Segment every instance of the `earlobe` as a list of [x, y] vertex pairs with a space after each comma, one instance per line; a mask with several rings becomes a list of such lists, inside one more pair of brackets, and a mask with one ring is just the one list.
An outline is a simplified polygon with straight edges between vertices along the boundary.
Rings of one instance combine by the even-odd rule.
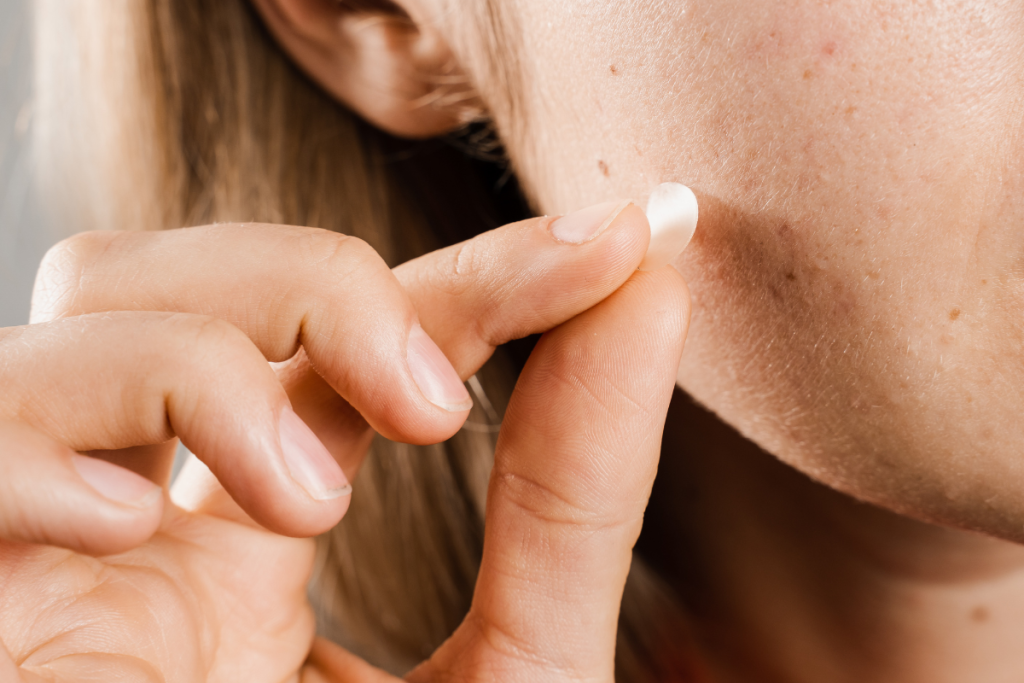
[[373, 124], [395, 135], [413, 138], [433, 137], [455, 129], [477, 117], [480, 109], [476, 96], [458, 68], [452, 53], [440, 32], [426, 21], [417, 21], [419, 7], [403, 7], [414, 0], [360, 2], [358, 6], [337, 0], [254, 0], [255, 5], [271, 32], [294, 61], [328, 92]]

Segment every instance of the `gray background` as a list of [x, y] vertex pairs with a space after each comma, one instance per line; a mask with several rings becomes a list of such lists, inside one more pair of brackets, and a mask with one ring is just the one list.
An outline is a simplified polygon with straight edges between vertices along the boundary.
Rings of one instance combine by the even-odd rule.
[[43, 204], [33, 186], [32, 162], [29, 145], [32, 122], [31, 60], [32, 54], [29, 0], [0, 0], [0, 327], [24, 324], [28, 321], [29, 304], [34, 274], [46, 249], [56, 241], [56, 231], [44, 215]]

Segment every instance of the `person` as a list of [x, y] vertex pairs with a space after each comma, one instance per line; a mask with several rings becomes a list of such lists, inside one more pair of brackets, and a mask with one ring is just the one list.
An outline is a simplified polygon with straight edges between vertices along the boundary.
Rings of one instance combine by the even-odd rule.
[[[83, 228], [120, 229], [74, 236], [49, 254], [39, 274], [31, 325], [2, 333], [1, 668], [6, 680], [385, 680], [391, 672], [425, 680], [1006, 681], [1024, 671], [1016, 641], [1024, 592], [1020, 502], [1021, 318], [1021, 15], [1015, 2], [798, 1], [258, 0], [113, 2], [40, 3], [39, 136], [48, 177]], [[533, 207], [548, 214], [458, 241], [489, 226], [469, 163], [441, 148], [398, 142], [440, 136], [487, 121], [498, 136]], [[616, 198], [642, 199], [663, 180], [691, 185], [701, 200], [701, 225], [674, 268], [636, 273], [649, 235], [642, 211]], [[488, 360], [504, 341], [544, 332], [511, 390], [514, 358]], [[164, 500], [175, 436], [197, 455]]]

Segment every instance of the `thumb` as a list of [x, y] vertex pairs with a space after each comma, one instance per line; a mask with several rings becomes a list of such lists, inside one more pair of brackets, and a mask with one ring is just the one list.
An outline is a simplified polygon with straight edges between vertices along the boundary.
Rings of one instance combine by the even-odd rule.
[[674, 269], [664, 268], [654, 272], [639, 272], [605, 301], [544, 336], [524, 369], [509, 407], [498, 444], [488, 499], [484, 554], [470, 614], [450, 640], [410, 676], [411, 680], [612, 681], [618, 612], [631, 557], [657, 467], [664, 424], [688, 322], [689, 300], [685, 284]]

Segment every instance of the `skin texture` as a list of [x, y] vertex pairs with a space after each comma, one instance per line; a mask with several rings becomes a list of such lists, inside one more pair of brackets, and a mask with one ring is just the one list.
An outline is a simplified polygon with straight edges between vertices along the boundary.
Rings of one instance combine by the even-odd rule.
[[[1024, 260], [1021, 147], [1023, 14], [1020, 2], [737, 1], [552, 3], [517, 1], [524, 96], [520, 111], [504, 123], [509, 148], [541, 211], [555, 212], [610, 196], [643, 197], [656, 183], [672, 179], [692, 186], [700, 197], [702, 221], [691, 247], [677, 263], [694, 293], [693, 321], [678, 384], [737, 431], [702, 412], [685, 427], [672, 419], [659, 509], [662, 543], [677, 544], [666, 574], [700, 605], [700, 631], [722, 680], [821, 681], [1010, 681], [1024, 669], [1017, 647], [1024, 557], [1018, 547], [916, 523], [833, 494], [771, 463], [768, 453], [840, 491], [925, 520], [982, 531], [1015, 541], [1024, 538], [1022, 431]], [[694, 445], [692, 434], [717, 434]]]
[[695, 292], [694, 327], [679, 375], [679, 385], [763, 448], [830, 486], [923, 518], [975, 528], [1016, 540], [1024, 539], [1023, 470], [1019, 464], [1024, 371], [1021, 361], [1024, 248], [1019, 229], [1024, 213], [1020, 147], [1024, 19], [1019, 2], [793, 2], [653, 2], [545, 3], [520, 0], [523, 66], [531, 97], [525, 97], [525, 135], [510, 139], [510, 147], [542, 210], [555, 212], [613, 195], [641, 197], [663, 179], [691, 184], [701, 197], [702, 222], [692, 246], [678, 265]]
[[[698, 495], [652, 511], [678, 546], [665, 563], [680, 589], [704, 587], [700, 634], [721, 680], [834, 681], [1017, 680], [1016, 620], [994, 618], [991, 605], [1019, 605], [1021, 556], [1017, 547], [908, 520], [822, 488], [767, 458], [767, 452], [839, 490], [917, 517], [1020, 540], [1024, 527], [1019, 450], [1021, 303], [1019, 124], [1021, 109], [1022, 14], [1018, 2], [726, 1], [501, 1], [507, 47], [484, 59], [489, 39], [472, 12], [453, 13], [441, 0], [399, 2], [406, 16], [369, 32], [337, 20], [345, 8], [328, 0], [260, 0], [256, 4], [285, 48], [330, 91], [384, 128], [413, 136], [436, 133], [461, 119], [459, 111], [409, 118], [423, 93], [409, 86], [409, 71], [458, 68], [490, 108], [537, 206], [550, 214], [619, 196], [641, 198], [659, 181], [691, 184], [701, 197], [703, 221], [693, 245], [677, 265], [693, 286], [694, 331], [678, 373], [678, 383], [749, 440], [697, 412], [689, 440], [672, 437], [664, 482], [677, 495], [683, 484]], [[595, 307], [557, 328], [532, 361], [499, 449], [482, 578], [470, 617], [453, 639], [413, 676], [418, 679], [611, 680], [609, 649], [618, 594], [653, 471], [657, 441], [685, 328], [685, 288], [671, 271], [626, 280], [630, 267], [620, 280], [593, 293]], [[198, 652], [180, 675], [163, 652], [138, 650], [172, 622], [150, 625], [123, 588], [121, 564], [156, 565], [144, 576], [174, 579], [216, 534], [212, 521], [226, 517], [237, 540], [247, 518], [213, 485], [210, 519], [188, 528], [166, 513], [153, 539], [137, 550], [95, 564], [57, 550], [4, 548], [3, 599], [37, 599], [31, 562], [84, 572], [85, 581], [49, 573], [75, 606], [100, 591], [96, 612], [118, 611], [134, 618], [119, 641], [102, 644], [122, 656], [125, 675], [155, 669], [167, 681], [252, 655], [234, 639], [180, 642], [172, 652]], [[29, 638], [21, 628], [30, 618], [5, 622], [0, 674], [21, 663], [76, 680], [97, 669], [96, 646], [66, 608], [48, 611]], [[239, 614], [217, 607], [246, 599], [244, 582], [210, 564], [200, 568], [218, 588], [205, 603], [179, 590], [155, 612], [206, 621], [230, 635]], [[259, 671], [275, 680], [294, 672], [310, 642], [296, 586], [305, 566], [300, 559], [277, 585], [261, 587], [289, 604], [293, 647]], [[244, 315], [219, 307], [227, 297], [175, 299], [173, 281], [144, 277], [165, 289], [145, 292], [164, 310], [223, 319], [269, 357]], [[35, 509], [15, 508], [13, 541], [32, 536], [88, 550], [82, 539], [52, 536], [54, 510], [40, 493]], [[312, 680], [368, 680], [379, 677], [322, 643], [304, 674]], [[358, 458], [365, 423], [341, 391], [342, 433], [318, 433], [341, 461]], [[29, 445], [55, 431], [33, 421], [30, 398], [6, 411], [5, 444]], [[392, 59], [363, 61], [372, 71], [330, 69], [342, 55], [365, 54], [366, 40]], [[308, 389], [309, 360], [301, 356], [281, 374], [286, 390]], [[76, 313], [131, 309], [141, 294], [133, 288], [105, 304], [74, 309]], [[72, 439], [63, 434], [42, 463], [58, 472]], [[52, 279], [56, 302], [79, 292], [80, 276]], [[10, 459], [18, 482], [59, 481], [31, 475], [35, 460]], [[16, 331], [6, 336], [10, 374], [24, 366]], [[355, 78], [403, 95], [367, 101]], [[153, 506], [133, 517], [143, 533], [154, 527]], [[193, 551], [160, 553], [167, 533]], [[562, 316], [532, 321], [538, 330], [582, 311], [569, 305]], [[344, 510], [323, 509], [317, 523], [328, 524]], [[99, 295], [124, 277], [97, 278]], [[482, 263], [503, 271], [500, 249]], [[252, 509], [287, 526], [288, 514]], [[562, 422], [551, 405], [580, 413]], [[599, 528], [600, 553], [586, 541]], [[576, 447], [582, 423], [589, 450]], [[33, 616], [46, 605], [20, 604]], [[536, 443], [564, 445], [549, 454]], [[315, 410], [299, 411], [314, 426]]]
[[[727, 2], [491, 2], [490, 13], [502, 23], [496, 35], [481, 24], [480, 4], [417, 0], [399, 3], [404, 15], [354, 13], [325, 0], [256, 0], [269, 26], [298, 63], [339, 98], [364, 112], [364, 97], [342, 87], [348, 80], [380, 82], [383, 89], [403, 93], [410, 69], [430, 83], [430, 64], [456, 62], [493, 115], [524, 183], [541, 212], [560, 213], [618, 196], [644, 199], [653, 186], [668, 179], [692, 186], [701, 198], [701, 224], [692, 246], [676, 265], [694, 287], [695, 332], [677, 377], [681, 387], [766, 450], [830, 486], [917, 517], [980, 530], [1015, 540], [1024, 539], [1023, 469], [1017, 463], [1024, 370], [1021, 361], [1024, 249], [1017, 226], [1024, 215], [1024, 187], [1018, 143], [1024, 92], [1024, 17], [1016, 0], [924, 3], [876, 0]], [[381, 26], [393, 26], [386, 58], [361, 71], [337, 67], [349, 52], [379, 48]], [[403, 109], [400, 101], [369, 115], [375, 123], [394, 130], [410, 111], [434, 111], [411, 93]]]
[[[605, 230], [580, 244], [559, 241], [555, 218], [525, 220], [381, 273], [377, 255], [341, 236], [306, 228], [270, 226], [224, 225], [162, 233], [90, 234], [64, 242], [51, 252], [40, 278], [33, 325], [2, 331], [0, 363], [5, 394], [0, 413], [0, 676], [5, 681], [211, 681], [377, 680], [388, 677], [315, 637], [306, 590], [315, 555], [312, 541], [273, 534], [254, 520], [277, 518], [301, 536], [305, 527], [336, 523], [348, 500], [312, 500], [283, 472], [267, 430], [267, 404], [290, 403], [353, 478], [369, 444], [375, 408], [418, 401], [401, 381], [384, 383], [369, 397], [354, 388], [381, 373], [368, 352], [339, 353], [317, 361], [318, 342], [341, 326], [349, 337], [373, 329], [383, 339], [413, 311], [464, 380], [477, 371], [499, 343], [545, 331], [518, 383], [503, 424], [489, 492], [484, 555], [470, 613], [453, 638], [415, 672], [416, 680], [612, 681], [619, 604], [660, 454], [662, 430], [688, 322], [688, 292], [679, 274], [670, 268], [637, 273], [651, 236], [646, 217], [636, 206], [622, 202], [588, 219]], [[152, 482], [106, 463], [89, 467], [118, 471], [120, 499], [106, 497], [115, 488], [80, 475], [72, 448], [106, 449], [92, 455], [131, 466], [166, 486], [175, 446], [167, 431], [195, 444], [199, 459], [187, 465], [169, 501]], [[319, 279], [354, 275], [364, 282], [335, 290], [329, 310], [302, 288], [315, 264], [310, 248], [333, 257]], [[443, 429], [453, 418], [406, 422], [401, 429]], [[292, 354], [298, 338], [304, 351], [270, 369], [282, 345]], [[400, 372], [403, 358], [382, 344], [378, 350]], [[232, 295], [247, 275], [249, 299]], [[294, 259], [307, 267], [276, 270]], [[274, 300], [275, 306], [251, 306], [251, 300]]]
[[[686, 408], [669, 423], [670, 446], [650, 518], [668, 555], [666, 574], [703, 607], [695, 615], [722, 680], [853, 681], [1016, 680], [1024, 667], [1017, 654], [1019, 620], [991, 616], [1020, 603], [1023, 556], [1018, 546], [901, 517], [832, 492], [772, 461], [772, 455], [834, 489], [916, 518], [1020, 541], [1024, 538], [1022, 431], [1024, 259], [1020, 124], [1024, 107], [1024, 15], [1020, 1], [786, 0], [494, 1], [487, 5], [449, 0], [407, 0], [399, 3], [423, 35], [444, 37], [454, 59], [489, 109], [537, 209], [552, 214], [621, 195], [642, 200], [657, 183], [676, 180], [694, 188], [701, 201], [701, 223], [690, 249], [676, 263], [693, 292], [693, 323], [678, 377], [679, 385], [709, 409]], [[258, 0], [270, 27], [300, 64], [331, 89], [324, 63], [297, 50], [294, 30], [264, 8], [316, 5], [318, 0]], [[371, 119], [387, 126], [387, 111]]]

